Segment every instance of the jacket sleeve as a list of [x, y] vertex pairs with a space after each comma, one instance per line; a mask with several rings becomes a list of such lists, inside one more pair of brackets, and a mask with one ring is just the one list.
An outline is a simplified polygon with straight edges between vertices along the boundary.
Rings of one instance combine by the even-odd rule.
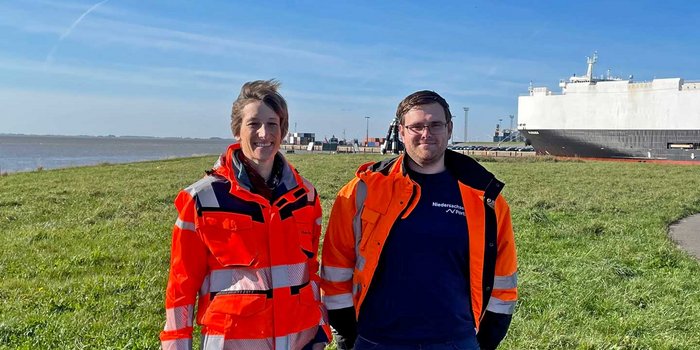
[[504, 338], [508, 330], [517, 301], [517, 258], [512, 224], [509, 206], [504, 198], [499, 194], [496, 203], [496, 213], [498, 225], [498, 247], [493, 291], [487, 306], [485, 314], [481, 322], [477, 336], [479, 342], [482, 349], [495, 349]]
[[320, 294], [320, 286], [319, 265], [318, 254], [320, 242], [322, 219], [322, 209], [320, 197], [315, 189], [309, 184], [307, 184], [313, 192], [315, 197], [314, 210], [314, 220], [312, 240], [312, 250], [314, 254], [309, 258], [308, 262], [310, 281], [313, 289], [314, 295], [319, 303], [319, 307], [321, 310], [321, 318], [319, 321], [319, 329], [316, 336], [309, 345], [310, 346], [320, 343], [328, 343], [331, 336], [331, 332], [328, 323], [328, 317], [325, 306], [322, 304]]
[[165, 298], [166, 318], [165, 328], [160, 334], [161, 345], [164, 350], [192, 349], [192, 334], [194, 314], [194, 306], [197, 299], [197, 294], [207, 273], [206, 256], [207, 249], [196, 231], [196, 216], [195, 201], [188, 192], [182, 190], [174, 202], [178, 212], [178, 217], [172, 231], [172, 239], [170, 269]]
[[355, 216], [359, 218], [355, 202], [355, 191], [359, 179], [356, 178], [342, 188], [336, 197], [330, 216], [324, 240], [322, 252], [321, 278], [322, 298], [325, 305], [328, 310], [330, 323], [336, 333], [336, 340], [341, 349], [351, 349], [356, 336], [356, 323], [352, 292], [353, 284], [353, 275], [356, 258], [354, 224], [359, 226], [360, 222], [354, 222]]

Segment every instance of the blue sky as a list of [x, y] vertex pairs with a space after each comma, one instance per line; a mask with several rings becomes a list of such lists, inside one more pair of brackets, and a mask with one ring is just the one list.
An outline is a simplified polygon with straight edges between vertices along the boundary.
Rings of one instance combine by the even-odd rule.
[[637, 81], [670, 76], [700, 81], [700, 2], [686, 1], [284, 1], [148, 1], [13, 0], [0, 2], [0, 133], [181, 136], [186, 137], [230, 137], [230, 107], [244, 81], [259, 79], [279, 78], [290, 109], [290, 131], [315, 132], [320, 137], [364, 138], [367, 115], [371, 136], [384, 137], [399, 100], [417, 90], [432, 89], [446, 97], [455, 116], [456, 141], [463, 140], [464, 107], [469, 107], [469, 140], [488, 140], [500, 118], [507, 127], [510, 114], [517, 115], [517, 96], [527, 92], [529, 82], [556, 90], [559, 79], [585, 73], [585, 57], [598, 50], [597, 75], [610, 68], [613, 74], [626, 77], [632, 73]]

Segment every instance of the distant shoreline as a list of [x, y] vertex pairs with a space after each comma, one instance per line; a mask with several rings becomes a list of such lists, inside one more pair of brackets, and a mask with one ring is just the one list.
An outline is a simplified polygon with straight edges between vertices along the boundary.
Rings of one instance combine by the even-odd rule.
[[93, 136], [37, 135], [3, 134], [0, 137], [0, 172], [9, 173], [65, 168], [101, 164], [118, 164], [156, 160], [188, 157], [200, 155], [214, 155], [219, 154], [225, 150], [227, 146], [236, 140], [230, 139], [212, 138], [208, 139], [186, 138], [171, 138], [127, 136], [113, 137], [107, 136], [97, 137]]
[[46, 168], [40, 167], [34, 169], [7, 171], [0, 169], [0, 176], [12, 175], [16, 174], [25, 173], [42, 172], [47, 171], [62, 170], [78, 168], [107, 166], [110, 165], [120, 165], [135, 164], [149, 162], [157, 162], [190, 158], [209, 157], [218, 157], [220, 153], [213, 153], [211, 154], [195, 154], [187, 156], [175, 156], [166, 158], [152, 159], [146, 159], [123, 162], [106, 162], [91, 164], [70, 165], [63, 167]]

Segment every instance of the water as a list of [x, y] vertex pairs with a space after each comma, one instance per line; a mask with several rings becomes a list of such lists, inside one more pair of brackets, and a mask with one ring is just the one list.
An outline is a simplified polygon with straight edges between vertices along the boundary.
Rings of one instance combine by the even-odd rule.
[[48, 169], [107, 163], [125, 163], [130, 162], [202, 155], [213, 155], [222, 153], [234, 139], [215, 139], [148, 138], [132, 137], [85, 137], [55, 136], [7, 135], [0, 135], [0, 172], [12, 172], [36, 170], [38, 168]]

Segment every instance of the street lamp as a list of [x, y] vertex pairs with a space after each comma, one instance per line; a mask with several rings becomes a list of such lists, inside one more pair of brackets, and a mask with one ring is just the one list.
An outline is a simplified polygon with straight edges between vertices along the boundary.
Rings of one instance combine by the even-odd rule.
[[366, 134], [365, 145], [367, 148], [369, 141], [368, 133], [369, 121], [370, 117], [368, 116], [365, 117], [366, 121]]
[[510, 128], [512, 134], [513, 131], [513, 125], [514, 119], [514, 115], [509, 115], [510, 121]]
[[495, 135], [498, 140], [496, 141], [500, 144], [503, 140], [501, 129], [504, 129], [502, 123], [503, 118], [498, 118], [499, 122], [497, 125], [496, 135]]
[[463, 107], [465, 117], [464, 115], [464, 140], [465, 144], [467, 142], [468, 128], [468, 115], [469, 107]]

